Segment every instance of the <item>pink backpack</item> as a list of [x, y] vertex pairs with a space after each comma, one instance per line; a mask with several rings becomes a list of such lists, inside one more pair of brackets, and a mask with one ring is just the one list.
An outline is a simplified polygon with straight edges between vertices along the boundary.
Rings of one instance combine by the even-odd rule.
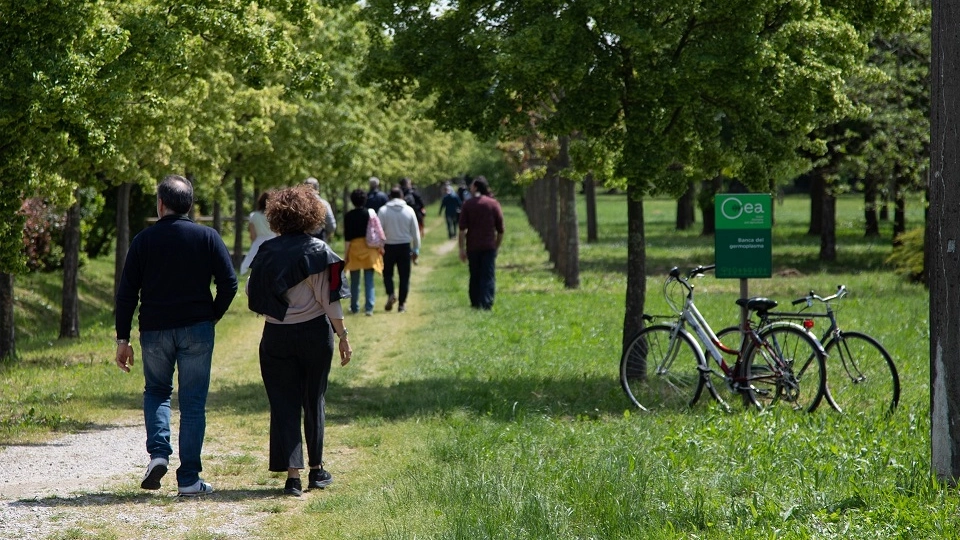
[[365, 236], [366, 244], [371, 248], [382, 248], [385, 243], [385, 236], [379, 219], [376, 213], [372, 209], [368, 209], [369, 215]]

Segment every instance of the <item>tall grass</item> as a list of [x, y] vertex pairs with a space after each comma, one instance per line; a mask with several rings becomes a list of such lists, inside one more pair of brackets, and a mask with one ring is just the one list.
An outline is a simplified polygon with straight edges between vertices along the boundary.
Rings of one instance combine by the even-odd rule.
[[[333, 487], [301, 506], [272, 508], [262, 536], [292, 538], [938, 538], [958, 537], [957, 495], [930, 478], [927, 292], [894, 276], [882, 263], [890, 249], [890, 239], [866, 240], [859, 231], [857, 201], [842, 200], [838, 263], [817, 262], [818, 240], [805, 237], [806, 208], [803, 200], [789, 198], [778, 208], [773, 247], [776, 277], [750, 281], [750, 292], [788, 301], [814, 289], [826, 294], [841, 282], [853, 291], [841, 314], [841, 323], [879, 337], [897, 361], [903, 388], [900, 408], [890, 417], [837, 413], [824, 406], [810, 415], [777, 408], [761, 413], [727, 413], [703, 399], [695, 407], [643, 413], [630, 407], [617, 378], [624, 310], [626, 210], [621, 196], [602, 196], [600, 206], [600, 241], [581, 245], [581, 289], [568, 291], [551, 271], [536, 236], [515, 204], [505, 204], [508, 232], [498, 259], [496, 306], [492, 312], [471, 311], [466, 296], [466, 269], [453, 252], [433, 252], [445, 242], [439, 220], [427, 238], [422, 267], [416, 267], [408, 314], [348, 318], [358, 360], [346, 370], [335, 369], [328, 394], [328, 466], [337, 478]], [[211, 404], [213, 448], [228, 440], [231, 451], [216, 451], [209, 459], [221, 482], [277, 488], [282, 482], [265, 471], [266, 404], [255, 363], [259, 325], [240, 300], [218, 328], [217, 369]], [[82, 354], [50, 361], [71, 346], [28, 341], [22, 366], [6, 366], [0, 374], [0, 420], [15, 418], [22, 380], [31, 380], [36, 406], [80, 424], [105, 416], [116, 403], [138, 407], [123, 378], [123, 389], [95, 392], [84, 387], [118, 377], [104, 359], [84, 362]], [[659, 291], [667, 268], [712, 262], [712, 239], [694, 231], [673, 231], [673, 202], [655, 200], [646, 203], [648, 246], [647, 312], [667, 312]], [[717, 329], [735, 321], [739, 282], [708, 277], [697, 283], [698, 305]], [[30, 423], [7, 422], [2, 441], [22, 436]], [[43, 396], [73, 387], [68, 404], [45, 404]], [[109, 344], [110, 330], [90, 332], [89, 352], [94, 341]]]

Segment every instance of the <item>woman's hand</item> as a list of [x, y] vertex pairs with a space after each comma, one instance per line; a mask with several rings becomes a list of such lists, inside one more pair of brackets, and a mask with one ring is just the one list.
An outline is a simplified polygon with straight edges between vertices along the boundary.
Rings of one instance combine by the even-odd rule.
[[352, 349], [349, 343], [348, 337], [344, 337], [339, 339], [339, 349], [341, 361], [341, 366], [345, 366], [350, 362], [352, 354]]

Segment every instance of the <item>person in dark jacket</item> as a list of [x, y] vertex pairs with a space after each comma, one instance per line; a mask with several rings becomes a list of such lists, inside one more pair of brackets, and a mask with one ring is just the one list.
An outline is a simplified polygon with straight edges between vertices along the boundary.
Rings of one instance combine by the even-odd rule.
[[378, 212], [380, 208], [388, 202], [387, 194], [380, 190], [380, 179], [372, 175], [369, 179], [369, 190], [366, 195], [365, 208]]
[[[270, 404], [269, 471], [288, 473], [283, 493], [299, 496], [303, 493], [300, 470], [304, 468], [303, 436], [306, 440], [309, 468], [308, 489], [322, 489], [332, 483], [332, 475], [323, 468], [323, 451], [325, 420], [325, 396], [333, 353], [333, 334], [338, 335], [340, 363], [343, 367], [350, 361], [352, 353], [340, 300], [350, 297], [344, 274], [344, 262], [327, 244], [309, 234], [323, 223], [325, 209], [309, 187], [299, 186], [276, 191], [268, 200], [266, 214], [271, 228], [280, 235], [263, 243], [251, 265], [251, 276], [247, 283], [248, 307], [266, 318], [259, 348], [261, 374]], [[300, 428], [301, 408], [303, 412], [303, 434]]]
[[460, 211], [462, 203], [459, 196], [456, 195], [451, 185], [445, 185], [444, 190], [445, 194], [440, 203], [440, 213], [445, 214], [445, 218], [448, 232], [448, 239], [452, 239], [456, 237]]
[[417, 220], [420, 236], [424, 237], [425, 204], [419, 192], [414, 186], [410, 178], [405, 177], [400, 180], [399, 185], [401, 189], [404, 201], [413, 209]]
[[[131, 243], [125, 261], [116, 297], [116, 326], [117, 348], [115, 361], [122, 371], [129, 372], [134, 360], [130, 338], [133, 315], [139, 300], [139, 327], [145, 379], [143, 408], [147, 438], [146, 449], [151, 459], [141, 485], [142, 489], [159, 490], [172, 453], [170, 423], [174, 370], [178, 371], [178, 392], [180, 427], [178, 440], [180, 465], [177, 470], [178, 493], [184, 497], [212, 493], [212, 486], [200, 478], [202, 445], [205, 433], [205, 406], [209, 386], [216, 322], [222, 318], [237, 293], [238, 283], [230, 256], [222, 239], [214, 229], [194, 223], [187, 215], [193, 203], [193, 187], [183, 176], [169, 175], [157, 187], [157, 223], [139, 233]], [[216, 284], [216, 297], [210, 291], [211, 280]]]

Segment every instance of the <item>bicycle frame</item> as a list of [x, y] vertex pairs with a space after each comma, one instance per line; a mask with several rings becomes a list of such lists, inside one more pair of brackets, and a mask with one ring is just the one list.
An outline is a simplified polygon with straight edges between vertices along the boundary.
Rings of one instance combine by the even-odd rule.
[[[722, 372], [727, 379], [737, 382], [739, 377], [736, 367], [739, 363], [748, 341], [757, 344], [761, 342], [754, 326], [748, 323], [747, 327], [743, 329], [740, 347], [736, 349], [724, 345], [695, 304], [693, 298], [693, 287], [686, 278], [681, 277], [678, 270], [674, 269], [669, 276], [673, 279], [664, 282], [664, 293], [666, 297], [666, 288], [672, 281], [676, 281], [686, 289], [686, 293], [683, 306], [680, 311], [672, 339], [676, 339], [676, 334], [684, 328], [684, 324], [689, 325], [698, 340]], [[703, 276], [702, 272], [713, 269], [715, 265], [700, 266], [689, 272], [690, 277]], [[723, 354], [735, 356], [736, 360], [733, 365], [727, 364]], [[713, 384], [707, 379], [707, 384]]]

